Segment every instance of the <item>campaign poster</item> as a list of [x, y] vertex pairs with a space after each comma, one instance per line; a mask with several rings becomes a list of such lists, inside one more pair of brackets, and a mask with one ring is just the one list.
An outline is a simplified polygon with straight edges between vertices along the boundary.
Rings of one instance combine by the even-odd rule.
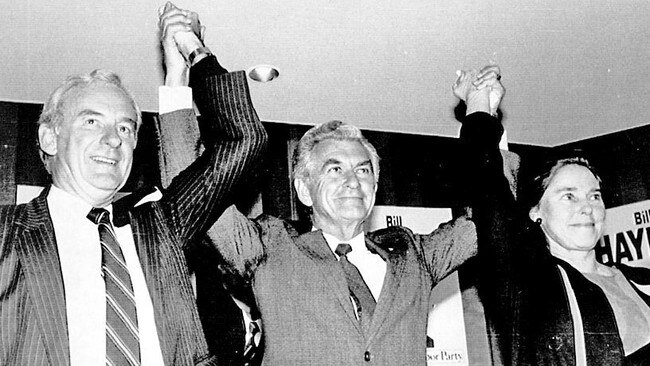
[[[643, 201], [612, 208], [606, 210], [606, 221], [604, 233], [596, 247], [596, 252], [597, 260], [608, 265], [613, 265], [620, 263], [633, 266], [650, 268], [650, 200]], [[641, 290], [650, 294], [650, 286], [640, 286]]]
[[597, 258], [600, 262], [610, 265], [618, 263], [622, 263], [633, 266], [650, 268], [650, 200], [644, 201], [607, 209], [606, 214], [606, 221], [604, 233], [596, 248]]

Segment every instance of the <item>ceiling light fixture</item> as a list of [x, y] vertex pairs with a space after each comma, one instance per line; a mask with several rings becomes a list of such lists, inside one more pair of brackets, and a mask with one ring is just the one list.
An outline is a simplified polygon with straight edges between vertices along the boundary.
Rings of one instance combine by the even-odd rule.
[[247, 71], [248, 76], [253, 80], [260, 82], [266, 82], [271, 81], [278, 77], [279, 77], [279, 72], [274, 66], [268, 65], [258, 65], [251, 68]]

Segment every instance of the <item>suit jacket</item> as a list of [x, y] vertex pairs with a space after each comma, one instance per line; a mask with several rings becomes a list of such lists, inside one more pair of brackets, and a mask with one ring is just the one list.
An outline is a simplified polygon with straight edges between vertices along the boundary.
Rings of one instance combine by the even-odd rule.
[[218, 221], [222, 237], [218, 244], [224, 257], [243, 274], [252, 273], [253, 288], [260, 308], [264, 325], [266, 347], [262, 365], [356, 365], [368, 360], [380, 365], [412, 365], [425, 363], [427, 315], [431, 307], [430, 296], [432, 287], [475, 252], [476, 246], [473, 223], [463, 218], [444, 225], [429, 235], [415, 235], [407, 228], [394, 227], [367, 234], [366, 246], [378, 253], [387, 263], [386, 278], [372, 319], [365, 329], [356, 319], [345, 277], [340, 265], [319, 230], [300, 235], [284, 221], [267, 215], [250, 221], [231, 206]]
[[[126, 220], [131, 226], [136, 246], [154, 308], [154, 313], [164, 360], [166, 365], [203, 365], [214, 364], [214, 358], [209, 354], [201, 328], [187, 271], [183, 250], [210, 226], [229, 202], [230, 189], [242, 173], [261, 152], [266, 136], [251, 104], [244, 72], [217, 76], [214, 71], [216, 60], [210, 56], [191, 69], [192, 86], [196, 94], [195, 100], [205, 117], [210, 120], [217, 135], [202, 156], [173, 181], [161, 200], [132, 207], [122, 215], [115, 211], [115, 222]], [[13, 365], [67, 365], [70, 361], [63, 285], [55, 237], [44, 193], [25, 205], [1, 207], [0, 215], [0, 364]], [[179, 114], [160, 116], [174, 124]]]
[[417, 235], [403, 227], [393, 227], [366, 234], [366, 244], [387, 262], [387, 272], [372, 320], [365, 327], [356, 319], [345, 277], [340, 265], [325, 240], [320, 230], [300, 234], [290, 225], [279, 219], [264, 215], [255, 220], [249, 220], [231, 206], [217, 222], [221, 236], [217, 243], [222, 254], [232, 267], [244, 275], [251, 273], [253, 286], [262, 316], [266, 344], [263, 365], [356, 365], [368, 360], [380, 365], [412, 365], [425, 363], [427, 313], [431, 307], [430, 296], [433, 286], [476, 252], [474, 225], [464, 217], [443, 225], [429, 235]]

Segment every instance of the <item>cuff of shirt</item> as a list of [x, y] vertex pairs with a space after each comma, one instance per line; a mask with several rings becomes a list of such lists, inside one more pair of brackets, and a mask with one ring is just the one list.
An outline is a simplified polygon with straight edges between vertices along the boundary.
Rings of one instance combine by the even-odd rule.
[[193, 105], [192, 102], [192, 89], [189, 87], [179, 87], [159, 86], [159, 106], [158, 110], [159, 114], [163, 114], [184, 109], [191, 109]]

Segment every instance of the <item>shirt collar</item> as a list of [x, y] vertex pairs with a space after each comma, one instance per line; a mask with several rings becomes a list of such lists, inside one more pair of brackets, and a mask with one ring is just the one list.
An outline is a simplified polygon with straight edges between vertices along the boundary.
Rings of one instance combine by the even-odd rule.
[[365, 244], [365, 234], [366, 233], [362, 232], [357, 235], [349, 240], [341, 240], [330, 234], [323, 232], [323, 236], [333, 253], [338, 245], [338, 244], [345, 243], [351, 245], [353, 252], [359, 253], [361, 252], [368, 251]]
[[133, 208], [148, 202], [152, 202], [160, 200], [162, 198], [162, 194], [158, 188], [154, 186], [146, 186], [140, 189], [139, 189], [132, 193], [128, 194], [114, 202], [114, 209], [113, 222], [115, 226], [119, 227], [130, 224], [129, 210]]
[[[61, 189], [53, 185], [52, 185], [48, 194], [47, 200], [49, 209], [55, 211], [62, 217], [69, 219], [74, 219], [85, 218], [93, 207], [93, 206], [89, 204], [80, 198]], [[103, 208], [108, 210], [112, 218], [112, 205]]]

